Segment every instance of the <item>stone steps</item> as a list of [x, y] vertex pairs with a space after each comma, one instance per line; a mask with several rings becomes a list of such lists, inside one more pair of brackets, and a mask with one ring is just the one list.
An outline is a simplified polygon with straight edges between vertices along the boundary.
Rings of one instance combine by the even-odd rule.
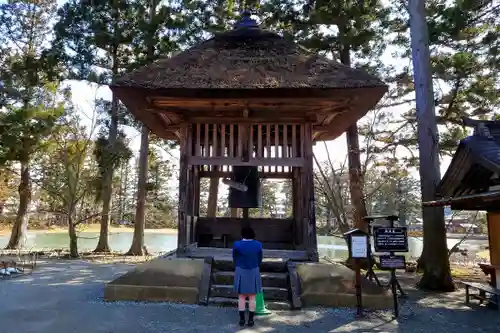
[[[265, 258], [262, 263], [260, 268], [261, 272], [278, 273], [287, 273], [287, 261], [283, 259], [277, 258]], [[226, 257], [221, 257], [217, 258], [214, 258], [214, 266], [215, 270], [220, 271], [234, 271], [235, 268], [233, 263], [232, 258]]]
[[[285, 273], [261, 272], [262, 283], [263, 287], [270, 287], [283, 288], [288, 289], [288, 284], [287, 280], [289, 274]], [[217, 285], [233, 285], [234, 281], [234, 271], [215, 271], [212, 275], [213, 279], [213, 283]]]
[[[288, 280], [287, 259], [279, 258], [265, 258], [260, 266], [264, 298], [266, 305], [269, 309], [280, 310], [287, 310], [291, 309], [289, 301], [289, 289]], [[234, 265], [231, 258], [227, 257], [216, 257], [213, 262], [212, 279], [212, 283], [210, 292], [209, 303], [216, 306], [227, 306], [236, 307], [238, 295], [233, 292], [234, 272]]]
[[[265, 300], [288, 301], [288, 288], [267, 287], [263, 287], [264, 298]], [[239, 296], [233, 292], [233, 285], [212, 285], [210, 297], [233, 298], [235, 299]]]

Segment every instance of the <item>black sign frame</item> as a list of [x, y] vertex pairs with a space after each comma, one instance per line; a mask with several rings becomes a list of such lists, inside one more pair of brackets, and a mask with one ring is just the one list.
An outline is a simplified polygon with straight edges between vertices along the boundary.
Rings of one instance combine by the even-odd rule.
[[[409, 252], [408, 239], [407, 227], [392, 227], [378, 226], [374, 226], [373, 228], [374, 244], [375, 252]], [[381, 244], [382, 241], [381, 236], [385, 240], [396, 242], [396, 244]], [[397, 235], [400, 240], [402, 235], [402, 241], [397, 241], [395, 236], [393, 235]]]
[[[401, 269], [406, 269], [406, 257], [403, 255], [382, 255], [380, 256], [379, 257], [379, 262], [380, 268], [384, 270]], [[402, 265], [387, 264], [391, 262], [402, 263]]]

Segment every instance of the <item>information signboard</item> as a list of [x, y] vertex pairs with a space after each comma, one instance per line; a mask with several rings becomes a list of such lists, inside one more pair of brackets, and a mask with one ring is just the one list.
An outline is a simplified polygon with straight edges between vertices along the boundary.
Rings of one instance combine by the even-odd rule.
[[380, 261], [380, 265], [381, 269], [405, 269], [406, 267], [405, 256], [403, 255], [385, 255], [379, 257]]
[[375, 252], [408, 252], [408, 244], [407, 227], [377, 227], [373, 227], [374, 242]]
[[352, 235], [351, 238], [351, 254], [352, 258], [367, 258], [368, 256], [368, 240], [366, 235]]

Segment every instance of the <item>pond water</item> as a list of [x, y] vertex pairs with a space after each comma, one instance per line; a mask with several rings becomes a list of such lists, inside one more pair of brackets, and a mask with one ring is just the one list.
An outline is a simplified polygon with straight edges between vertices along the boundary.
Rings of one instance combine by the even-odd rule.
[[[39, 249], [46, 248], [68, 248], [69, 244], [69, 239], [67, 233], [46, 233], [34, 231], [28, 233], [27, 242], [27, 247]], [[340, 259], [347, 257], [347, 247], [345, 242], [342, 238], [330, 236], [318, 236], [318, 248], [320, 257], [326, 256], [331, 258]], [[145, 231], [145, 244], [150, 252], [166, 252], [175, 249], [177, 242], [177, 235], [163, 233], [151, 232]], [[119, 232], [117, 233], [110, 233], [109, 240], [110, 245], [113, 250], [124, 252], [129, 249], [133, 236], [133, 232]], [[98, 233], [84, 232], [79, 234], [79, 251], [94, 250], [98, 240]], [[461, 248], [467, 248], [471, 252], [478, 252], [488, 244], [487, 240], [470, 239], [461, 244]], [[409, 242], [410, 251], [406, 255], [409, 257], [418, 257], [421, 253], [423, 244], [421, 239], [410, 237]], [[9, 235], [0, 235], [0, 248], [4, 248], [8, 242]], [[450, 238], [447, 240], [449, 249], [461, 239]]]

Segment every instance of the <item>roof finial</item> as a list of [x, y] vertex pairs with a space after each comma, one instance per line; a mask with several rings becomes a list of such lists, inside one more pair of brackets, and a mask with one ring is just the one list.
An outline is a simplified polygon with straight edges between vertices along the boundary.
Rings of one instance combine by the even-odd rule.
[[235, 28], [258, 28], [258, 26], [257, 22], [253, 19], [251, 18], [251, 14], [250, 10], [246, 9], [244, 11], [243, 9], [241, 16], [242, 16], [240, 20], [236, 23]]

